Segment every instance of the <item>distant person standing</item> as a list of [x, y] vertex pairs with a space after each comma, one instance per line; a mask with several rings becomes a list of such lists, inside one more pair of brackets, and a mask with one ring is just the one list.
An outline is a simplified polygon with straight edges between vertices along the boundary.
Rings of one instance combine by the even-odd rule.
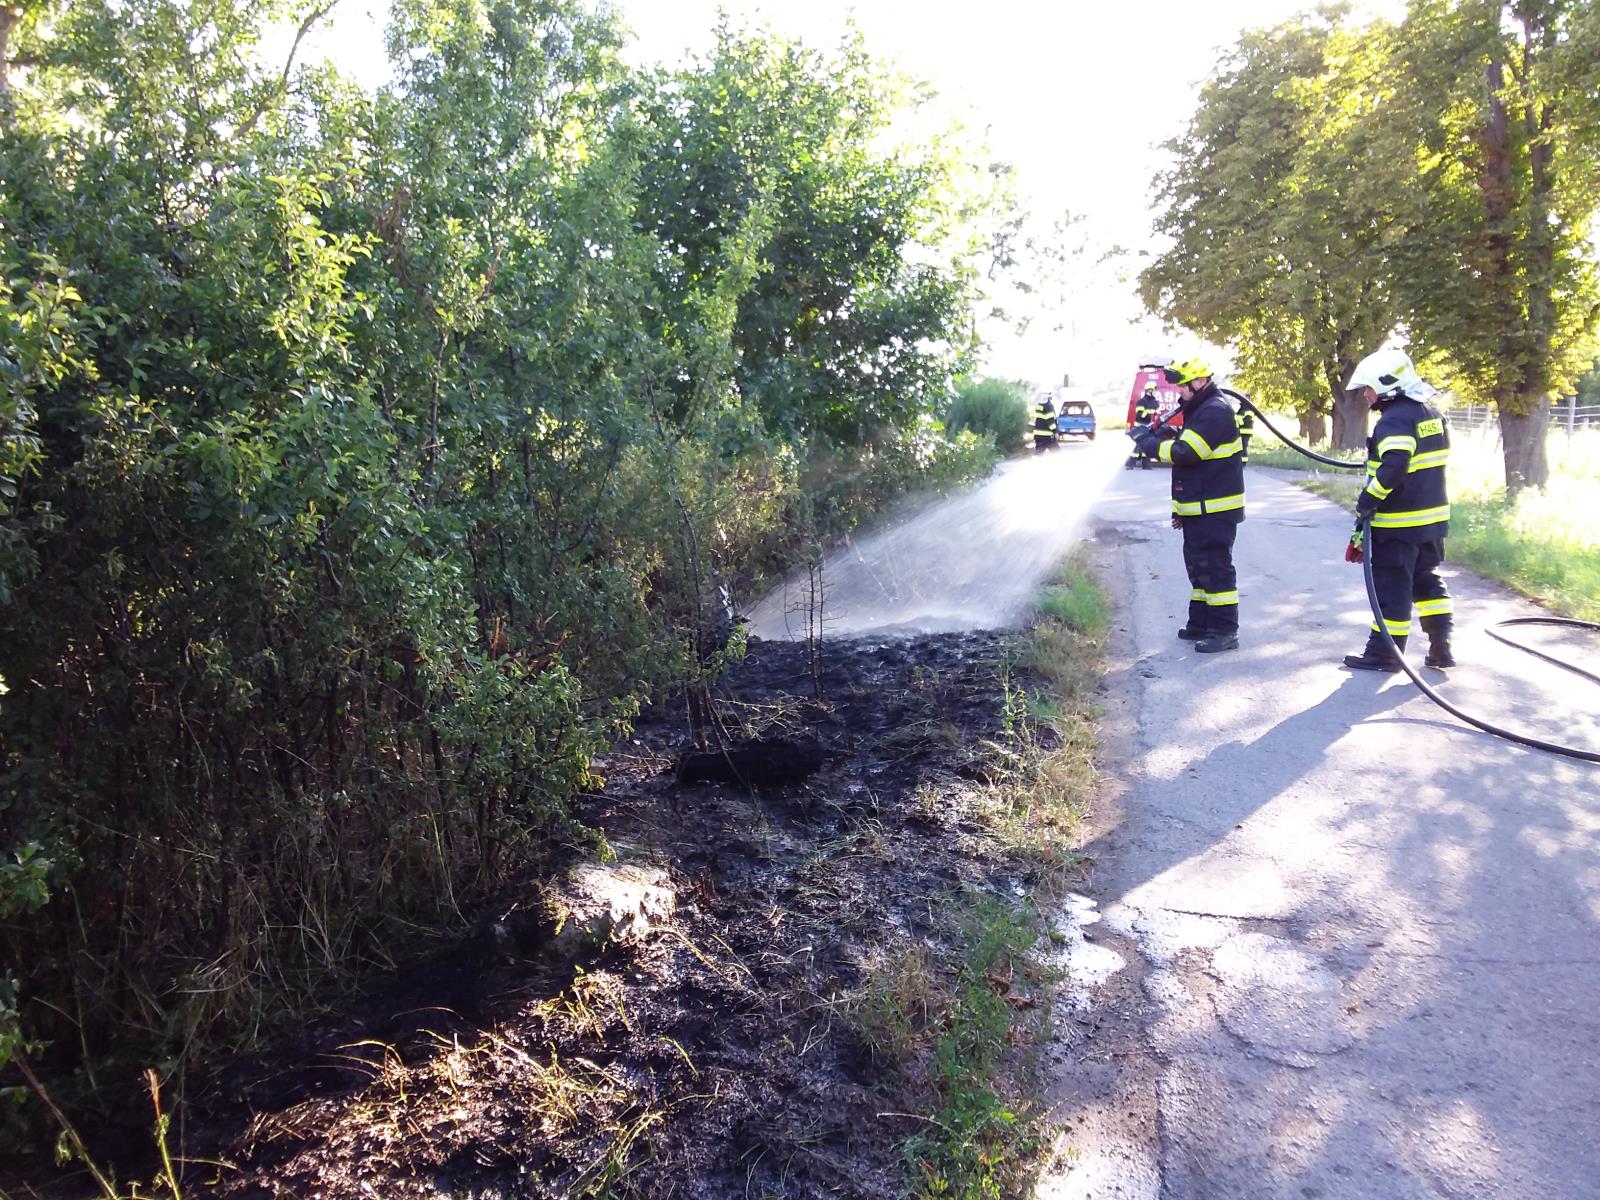
[[1050, 393], [1041, 393], [1037, 400], [1033, 416], [1033, 434], [1035, 450], [1042, 451], [1056, 443], [1056, 411]]
[[1209, 654], [1238, 648], [1238, 580], [1232, 556], [1239, 523], [1243, 520], [1245, 504], [1241, 441], [1234, 411], [1213, 382], [1211, 368], [1203, 360], [1192, 358], [1163, 369], [1164, 379], [1178, 387], [1183, 430], [1164, 424], [1139, 434], [1136, 444], [1141, 451], [1172, 465], [1172, 522], [1182, 530], [1184, 562], [1191, 586], [1188, 619], [1177, 636], [1194, 643], [1197, 650]]
[[[1154, 383], [1147, 383], [1142, 394], [1136, 403], [1134, 414], [1135, 430], [1150, 427], [1159, 415], [1160, 407]], [[1124, 465], [1130, 469], [1137, 464], [1146, 470], [1151, 466], [1152, 459], [1136, 450]]]
[[[1357, 526], [1346, 549], [1345, 560], [1360, 563], [1370, 554], [1373, 580], [1385, 628], [1401, 652], [1406, 648], [1413, 604], [1430, 642], [1425, 665], [1443, 669], [1457, 665], [1452, 652], [1453, 602], [1437, 569], [1443, 560], [1450, 512], [1445, 475], [1450, 443], [1448, 427], [1438, 410], [1428, 403], [1435, 389], [1420, 379], [1409, 356], [1401, 349], [1381, 350], [1362, 359], [1353, 372], [1347, 390], [1358, 395], [1380, 415], [1368, 443], [1368, 479], [1357, 500]], [[1344, 657], [1344, 665], [1354, 669], [1397, 672], [1402, 666], [1374, 620], [1364, 651]], [[1370, 518], [1369, 532], [1364, 540], [1362, 524]]]

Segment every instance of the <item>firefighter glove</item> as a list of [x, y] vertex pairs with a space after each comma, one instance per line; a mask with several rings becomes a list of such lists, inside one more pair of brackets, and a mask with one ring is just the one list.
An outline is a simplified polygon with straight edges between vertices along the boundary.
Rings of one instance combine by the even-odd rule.
[[1355, 563], [1362, 563], [1364, 559], [1364, 542], [1365, 530], [1359, 527], [1352, 533], [1343, 556], [1346, 562]]
[[1134, 438], [1134, 445], [1137, 452], [1142, 455], [1149, 457], [1155, 457], [1158, 452], [1161, 440], [1159, 434], [1149, 428], [1138, 431]]

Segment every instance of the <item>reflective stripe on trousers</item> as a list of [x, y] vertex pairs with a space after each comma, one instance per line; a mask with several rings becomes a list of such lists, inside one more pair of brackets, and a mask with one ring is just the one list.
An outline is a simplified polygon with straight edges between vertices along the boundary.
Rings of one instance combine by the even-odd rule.
[[1191, 629], [1233, 633], [1238, 630], [1238, 604], [1237, 577], [1232, 555], [1238, 528], [1237, 522], [1223, 517], [1185, 517], [1182, 524], [1184, 562], [1191, 585], [1188, 624]]
[[1444, 554], [1443, 538], [1419, 543], [1405, 541], [1374, 532], [1368, 535], [1374, 582], [1385, 624], [1392, 636], [1409, 634], [1413, 604], [1425, 630], [1449, 626], [1452, 621], [1453, 605], [1447, 587], [1437, 571]]

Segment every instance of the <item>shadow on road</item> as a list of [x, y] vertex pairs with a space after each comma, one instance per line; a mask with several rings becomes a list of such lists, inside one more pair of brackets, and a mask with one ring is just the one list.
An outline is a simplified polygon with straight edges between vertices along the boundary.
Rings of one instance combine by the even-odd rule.
[[[1461, 725], [1395, 677], [1338, 672], [1337, 653], [1358, 648], [1366, 613], [1350, 574], [1336, 574], [1328, 553], [1349, 518], [1295, 493], [1273, 508], [1274, 489], [1253, 483], [1265, 511], [1293, 516], [1240, 537], [1246, 647], [1220, 664], [1182, 656], [1169, 645], [1184, 599], [1174, 545], [1123, 545], [1130, 640], [1144, 652], [1107, 680], [1113, 694], [1128, 696], [1137, 749], [1121, 821], [1084, 848], [1096, 863], [1092, 890], [1143, 955], [1143, 1006], [1158, 1077], [1161, 1197], [1589, 1198], [1600, 1175], [1600, 872], [1600, 770], [1528, 750]], [[1596, 726], [1572, 684], [1498, 655], [1485, 639], [1469, 643], [1470, 665], [1441, 686], [1468, 710], [1545, 737], [1590, 738]], [[1458, 571], [1470, 621], [1512, 601]], [[1120, 515], [1154, 525], [1130, 502]]]

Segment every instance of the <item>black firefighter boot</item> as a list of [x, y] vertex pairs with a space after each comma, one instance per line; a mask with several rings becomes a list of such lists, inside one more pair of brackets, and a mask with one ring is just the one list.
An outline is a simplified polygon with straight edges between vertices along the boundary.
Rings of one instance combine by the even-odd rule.
[[[1381, 632], [1371, 631], [1366, 646], [1360, 655], [1344, 655], [1343, 664], [1352, 669], [1397, 673], [1402, 669], [1400, 659], [1390, 651]], [[1397, 648], [1403, 653], [1408, 638], [1404, 635], [1398, 635], [1393, 639]]]
[[1429, 647], [1424, 660], [1427, 666], [1439, 669], [1454, 668], [1457, 664], [1451, 649], [1452, 622], [1447, 616], [1423, 621], [1424, 629], [1429, 638]]
[[1214, 628], [1204, 631], [1203, 635], [1194, 642], [1195, 649], [1201, 653], [1214, 653], [1237, 649], [1239, 644], [1237, 627], [1230, 629], [1222, 629]]

